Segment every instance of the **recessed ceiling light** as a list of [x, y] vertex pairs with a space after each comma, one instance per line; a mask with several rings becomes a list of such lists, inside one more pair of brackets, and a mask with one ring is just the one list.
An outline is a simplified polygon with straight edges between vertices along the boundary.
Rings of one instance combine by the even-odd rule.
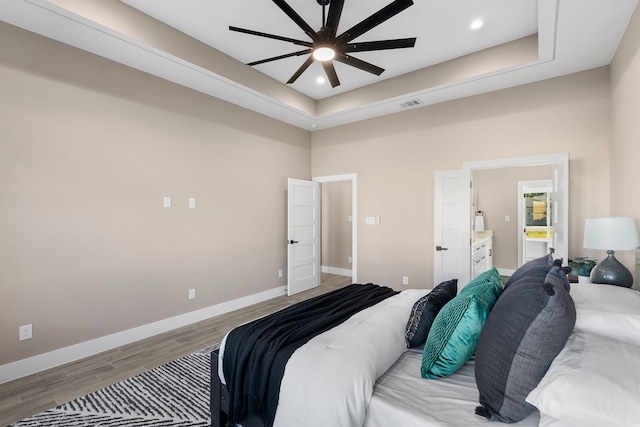
[[317, 76], [316, 83], [319, 84], [324, 84], [325, 82], [325, 78], [321, 76], [319, 76], [318, 78]]
[[483, 26], [483, 22], [481, 19], [477, 19], [471, 22], [473, 23], [470, 24], [470, 28], [475, 30], [480, 28]]

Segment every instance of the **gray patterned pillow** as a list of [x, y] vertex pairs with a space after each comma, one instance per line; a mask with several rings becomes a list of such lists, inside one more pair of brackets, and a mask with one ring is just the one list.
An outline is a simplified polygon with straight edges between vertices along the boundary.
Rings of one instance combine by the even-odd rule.
[[476, 408], [476, 413], [490, 420], [511, 423], [520, 421], [533, 411], [534, 407], [525, 401], [526, 397], [537, 385], [548, 369], [551, 363], [564, 346], [575, 325], [576, 317], [575, 305], [560, 277], [565, 271], [556, 265], [553, 272], [548, 274], [551, 283], [547, 282], [547, 275], [542, 280], [539, 276], [523, 277], [505, 290], [496, 303], [480, 335], [476, 351], [475, 375], [480, 397], [480, 406]]
[[457, 278], [440, 283], [430, 293], [417, 300], [412, 309], [406, 327], [405, 338], [407, 343], [407, 347], [419, 347], [424, 345], [433, 322], [440, 309], [457, 294]]

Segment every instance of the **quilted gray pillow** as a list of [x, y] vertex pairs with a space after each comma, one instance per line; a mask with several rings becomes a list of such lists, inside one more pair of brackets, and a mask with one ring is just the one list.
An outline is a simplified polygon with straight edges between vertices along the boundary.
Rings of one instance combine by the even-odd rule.
[[540, 276], [523, 277], [505, 290], [496, 303], [480, 335], [476, 351], [475, 376], [480, 395], [480, 406], [476, 408], [476, 414], [493, 421], [512, 423], [522, 420], [533, 411], [534, 407], [525, 401], [529, 392], [535, 388], [548, 369], [551, 363], [564, 346], [575, 325], [576, 315], [574, 303], [563, 283], [557, 283], [564, 270], [556, 266], [552, 274], [553, 280], [540, 279]]
[[570, 292], [570, 284], [569, 280], [567, 276], [571, 271], [571, 267], [566, 266], [561, 268], [559, 265], [554, 265], [546, 276], [545, 283], [549, 283], [553, 285], [559, 285], [563, 287], [567, 292]]
[[554, 259], [551, 253], [541, 257], [527, 262], [521, 266], [510, 276], [505, 285], [505, 289], [515, 282], [519, 281], [523, 278], [530, 277], [534, 275], [539, 276], [542, 280], [554, 264]]

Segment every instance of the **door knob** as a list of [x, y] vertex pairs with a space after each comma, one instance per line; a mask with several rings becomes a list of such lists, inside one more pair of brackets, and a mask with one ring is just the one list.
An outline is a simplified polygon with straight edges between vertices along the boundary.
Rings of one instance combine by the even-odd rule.
[[290, 239], [288, 243], [291, 244], [299, 243], [299, 241], [291, 240]]
[[436, 251], [439, 251], [448, 250], [448, 248], [443, 247], [439, 245], [437, 246], [436, 247]]

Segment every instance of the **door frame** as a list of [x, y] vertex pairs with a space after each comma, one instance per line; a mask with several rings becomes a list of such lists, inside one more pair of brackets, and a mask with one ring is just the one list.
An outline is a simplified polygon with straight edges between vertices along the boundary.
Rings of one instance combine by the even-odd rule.
[[463, 168], [470, 170], [471, 179], [473, 180], [473, 170], [488, 169], [496, 169], [508, 167], [530, 166], [541, 165], [560, 165], [564, 170], [559, 183], [558, 171], [554, 169], [552, 179], [554, 183], [554, 191], [563, 191], [564, 207], [563, 212], [559, 212], [559, 206], [554, 203], [554, 224], [559, 224], [563, 240], [562, 245], [558, 245], [556, 241], [556, 234], [554, 230], [554, 246], [559, 246], [556, 250], [555, 255], [559, 258], [569, 259], [568, 251], [569, 245], [569, 204], [570, 200], [569, 187], [569, 153], [560, 153], [512, 158], [496, 159], [480, 161], [463, 162]]
[[[358, 223], [357, 218], [357, 173], [349, 173], [351, 174], [346, 174], [323, 176], [313, 177], [312, 180], [321, 183], [339, 182], [350, 181], [352, 184], [352, 232], [352, 283], [358, 283], [357, 252], [357, 225]], [[319, 250], [322, 251], [322, 239], [320, 239], [320, 246]]]
[[524, 218], [525, 214], [524, 201], [524, 195], [531, 192], [526, 190], [529, 189], [548, 190], [548, 192], [552, 192], [553, 186], [553, 179], [540, 180], [534, 180], [518, 181], [518, 201], [519, 199], [518, 208], [518, 268], [524, 263], [524, 259], [526, 255], [526, 242], [524, 230], [526, 226]]

